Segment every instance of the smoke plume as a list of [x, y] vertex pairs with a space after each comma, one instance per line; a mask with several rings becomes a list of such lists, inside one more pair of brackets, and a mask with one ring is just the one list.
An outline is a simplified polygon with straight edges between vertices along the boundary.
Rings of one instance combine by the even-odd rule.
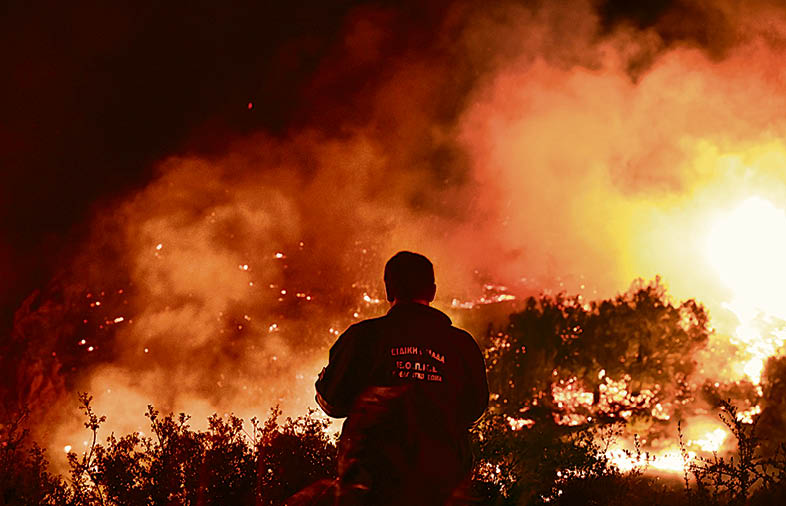
[[53, 445], [73, 444], [80, 426], [73, 409], [76, 390], [91, 391], [111, 430], [139, 430], [145, 405], [191, 413], [197, 422], [215, 411], [261, 416], [276, 402], [293, 415], [312, 405], [312, 384], [336, 335], [355, 320], [385, 311], [381, 273], [385, 260], [402, 248], [427, 254], [436, 266], [439, 308], [480, 297], [488, 284], [501, 285], [514, 296], [549, 290], [603, 298], [625, 289], [634, 278], [662, 275], [675, 297], [695, 297], [719, 312], [732, 295], [706, 261], [706, 236], [713, 220], [753, 194], [786, 208], [784, 118], [786, 91], [780, 69], [786, 40], [786, 11], [764, 2], [743, 13], [734, 3], [678, 2], [647, 12], [627, 12], [615, 5], [577, 1], [537, 5], [456, 3], [409, 24], [413, 11], [365, 7], [348, 14], [341, 36], [303, 86], [295, 126], [283, 134], [257, 133], [240, 136], [216, 153], [180, 152], [155, 163], [155, 176], [146, 186], [102, 207], [95, 215], [90, 239], [57, 281], [62, 302], [40, 304], [61, 316], [42, 316], [41, 309], [20, 310], [17, 329], [34, 326], [26, 335], [44, 335], [39, 319], [73, 319], [71, 329], [52, 336], [33, 376], [48, 388], [29, 389], [31, 400], [46, 399], [53, 415], [41, 430]]

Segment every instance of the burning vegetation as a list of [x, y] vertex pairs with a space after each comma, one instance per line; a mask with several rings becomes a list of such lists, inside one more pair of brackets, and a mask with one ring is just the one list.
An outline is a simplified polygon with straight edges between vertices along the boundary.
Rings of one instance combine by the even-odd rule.
[[[476, 460], [472, 496], [491, 504], [572, 504], [592, 499], [611, 505], [608, 487], [614, 487], [614, 499], [636, 504], [653, 504], [653, 493], [664, 504], [765, 504], [782, 494], [786, 459], [783, 444], [781, 358], [771, 358], [758, 380], [742, 379], [711, 382], [701, 374], [696, 358], [715, 335], [705, 308], [694, 301], [672, 302], [659, 280], [635, 283], [628, 292], [611, 299], [585, 302], [580, 296], [544, 295], [492, 303], [492, 293], [462, 304], [469, 315], [486, 322], [500, 305], [512, 312], [507, 323], [492, 324], [483, 338], [492, 401], [489, 410], [473, 429]], [[263, 424], [255, 418], [245, 421], [232, 414], [210, 416], [205, 428], [192, 427], [189, 415], [163, 415], [148, 405], [146, 427], [126, 434], [99, 438], [111, 420], [94, 412], [91, 395], [80, 395], [85, 429], [84, 448], [66, 445], [68, 479], [47, 473], [46, 454], [35, 445], [28, 447], [21, 420], [3, 426], [3, 493], [21, 503], [72, 504], [147, 504], [173, 501], [189, 505], [200, 502], [284, 504], [291, 495], [319, 480], [335, 477], [336, 438], [328, 423], [313, 411], [280, 424], [278, 407]], [[737, 405], [753, 406], [743, 411]]]

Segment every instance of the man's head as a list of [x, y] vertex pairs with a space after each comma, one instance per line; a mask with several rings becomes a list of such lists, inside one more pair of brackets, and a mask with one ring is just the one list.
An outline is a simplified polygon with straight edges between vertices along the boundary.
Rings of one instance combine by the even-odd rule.
[[385, 265], [384, 278], [388, 301], [406, 302], [415, 301], [428, 303], [434, 299], [436, 289], [433, 266], [425, 256], [407, 251], [402, 251], [394, 255]]

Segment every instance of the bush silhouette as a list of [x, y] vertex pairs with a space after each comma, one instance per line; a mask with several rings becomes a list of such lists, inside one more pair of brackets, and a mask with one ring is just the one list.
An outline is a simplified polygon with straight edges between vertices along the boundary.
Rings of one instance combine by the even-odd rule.
[[[473, 486], [464, 503], [496, 505], [700, 505], [781, 504], [786, 497], [786, 450], [784, 446], [783, 411], [786, 359], [771, 358], [762, 377], [761, 414], [749, 425], [739, 420], [733, 401], [759, 399], [752, 384], [696, 385], [691, 379], [696, 364], [692, 357], [705, 345], [711, 332], [704, 308], [693, 300], [674, 304], [657, 279], [650, 284], [638, 283], [627, 293], [608, 300], [587, 303], [577, 297], [543, 295], [529, 298], [504, 328], [490, 330], [485, 351], [492, 399], [490, 409], [472, 429], [476, 461]], [[163, 414], [150, 405], [146, 414], [151, 429], [144, 435], [136, 433], [97, 438], [105, 417], [93, 411], [90, 395], [81, 394], [79, 400], [92, 441], [83, 454], [68, 453], [68, 476], [51, 475], [45, 452], [29, 440], [23, 426], [32, 422], [24, 411], [0, 424], [0, 504], [69, 506], [250, 504], [276, 506], [310, 485], [323, 492], [336, 474], [336, 438], [327, 431], [328, 423], [312, 411], [298, 418], [281, 420], [281, 411], [275, 407], [265, 421], [244, 421], [232, 415], [209, 417], [206, 431], [192, 429], [188, 414]], [[605, 451], [622, 432], [678, 438], [672, 426], [652, 416], [655, 403], [667, 405], [674, 420], [693, 413], [696, 397], [719, 407], [721, 418], [738, 442], [735, 455], [715, 455], [689, 463], [684, 477], [653, 476], [640, 467], [624, 473], [609, 462]], [[582, 388], [583, 403], [555, 402], [555, 388], [574, 383]], [[602, 394], [608, 378], [624, 379], [625, 395], [608, 401]], [[647, 456], [637, 443], [635, 459], [647, 463]]]
[[217, 505], [240, 504], [279, 505], [300, 489], [314, 481], [335, 476], [335, 438], [326, 433], [327, 423], [310, 412], [304, 416], [279, 423], [281, 412], [275, 407], [264, 424], [252, 419], [247, 430], [242, 420], [232, 415], [225, 418], [212, 415], [207, 431], [195, 431], [188, 425], [189, 417], [184, 414], [163, 416], [150, 405], [146, 414], [150, 424], [150, 437], [135, 433], [119, 437], [112, 434], [102, 443], [97, 441], [97, 433], [105, 418], [93, 412], [90, 395], [80, 394], [80, 403], [86, 418], [85, 426], [93, 435], [93, 441], [83, 455], [68, 453], [70, 476], [66, 480], [48, 474], [46, 456], [37, 446], [25, 447], [25, 434], [7, 426], [3, 433], [3, 450], [0, 475], [4, 503], [9, 505], [36, 504], [92, 506], [97, 505], [148, 505], [152, 504]]

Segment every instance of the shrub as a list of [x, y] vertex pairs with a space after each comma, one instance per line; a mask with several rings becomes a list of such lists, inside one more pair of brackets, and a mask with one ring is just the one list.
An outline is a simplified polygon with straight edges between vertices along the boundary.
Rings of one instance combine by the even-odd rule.
[[0, 503], [8, 506], [34, 504], [62, 504], [67, 496], [65, 483], [59, 478], [48, 473], [48, 463], [44, 451], [35, 444], [27, 444], [27, 431], [20, 426], [27, 414], [23, 412], [10, 421], [0, 424]]
[[81, 407], [86, 417], [85, 427], [92, 432], [92, 442], [84, 454], [68, 453], [70, 479], [64, 480], [48, 475], [44, 452], [35, 446], [24, 449], [25, 433], [16, 430], [17, 426], [3, 426], [0, 489], [5, 504], [44, 504], [61, 506], [149, 505], [154, 504], [211, 505], [244, 504], [279, 505], [300, 489], [314, 481], [335, 477], [336, 441], [326, 431], [329, 422], [316, 417], [313, 411], [304, 416], [279, 423], [281, 411], [275, 407], [263, 425], [253, 418], [247, 431], [242, 420], [232, 415], [225, 418], [212, 415], [207, 431], [195, 431], [189, 425], [189, 417], [185, 414], [163, 416], [150, 405], [146, 414], [151, 428], [150, 437], [135, 433], [119, 437], [111, 434], [102, 445], [97, 439], [97, 433], [105, 418], [93, 412], [90, 395], [80, 394]]

